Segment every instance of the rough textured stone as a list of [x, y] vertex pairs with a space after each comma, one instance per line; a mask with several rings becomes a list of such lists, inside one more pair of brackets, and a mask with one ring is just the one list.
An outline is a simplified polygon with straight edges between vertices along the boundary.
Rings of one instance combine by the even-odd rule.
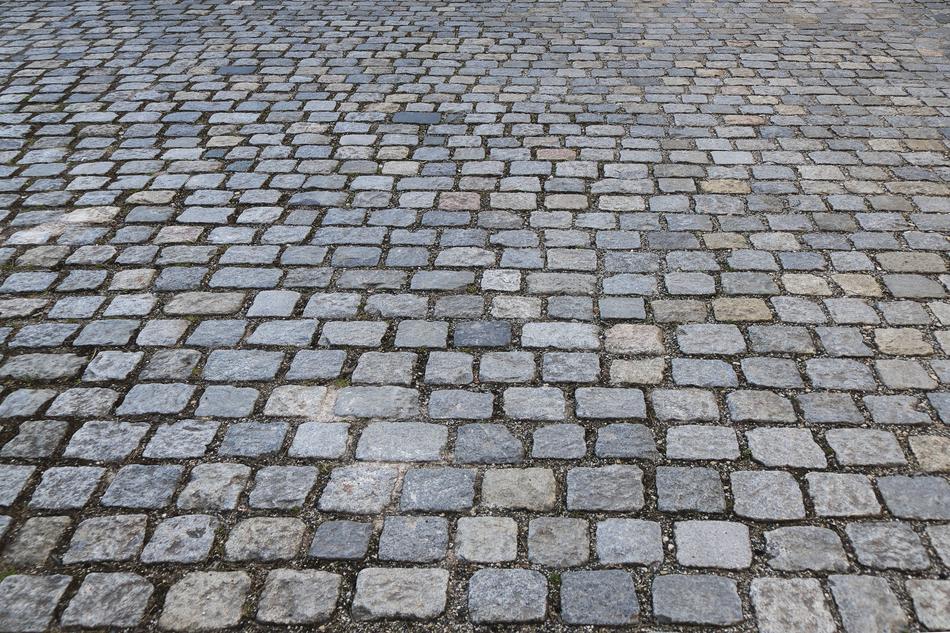
[[396, 516], [386, 518], [380, 535], [378, 556], [380, 560], [389, 561], [428, 563], [440, 560], [445, 557], [448, 541], [448, 525], [446, 519], [439, 517], [410, 517]]
[[537, 622], [543, 620], [547, 612], [547, 581], [540, 572], [520, 569], [482, 569], [475, 572], [469, 581], [468, 594], [468, 608], [473, 622], [486, 624], [497, 623], [518, 623]]
[[655, 577], [652, 588], [653, 612], [660, 623], [704, 624], [721, 626], [739, 623], [743, 620], [743, 610], [735, 581], [724, 577], [711, 575], [664, 575]]
[[159, 619], [159, 626], [166, 630], [182, 631], [205, 630], [235, 626], [241, 621], [245, 601], [251, 584], [249, 576], [243, 572], [191, 572], [171, 586], [166, 596], [163, 610]]
[[7, 631], [45, 631], [51, 624], [56, 606], [70, 583], [72, 577], [64, 575], [30, 575], [14, 574], [6, 577], [0, 584], [0, 629]]
[[950, 519], [950, 484], [945, 479], [934, 476], [910, 477], [898, 475], [878, 478], [878, 487], [885, 504], [894, 516], [910, 519], [930, 519], [945, 520]]
[[582, 519], [547, 517], [531, 519], [528, 529], [528, 558], [534, 564], [552, 567], [569, 567], [583, 564], [588, 560], [590, 548], [587, 521]]
[[139, 624], [144, 614], [153, 591], [153, 585], [138, 574], [124, 573], [90, 573], [85, 578], [79, 590], [63, 613], [61, 623], [65, 626], [73, 626], [85, 628], [108, 627], [133, 627]]
[[834, 633], [836, 627], [819, 582], [815, 579], [796, 579], [758, 578], [751, 582], [750, 596], [755, 609], [758, 626], [763, 633], [786, 633], [797, 632]]
[[734, 499], [734, 511], [741, 516], [757, 519], [788, 520], [804, 518], [805, 514], [801, 492], [797, 483], [789, 473], [778, 471], [737, 471], [730, 474]]
[[607, 519], [597, 523], [596, 536], [596, 546], [598, 559], [605, 564], [622, 563], [646, 565], [661, 562], [664, 556], [660, 523], [635, 519]]
[[897, 633], [908, 628], [908, 620], [886, 579], [872, 576], [848, 575], [832, 575], [827, 579], [846, 633], [868, 632], [873, 633]]
[[370, 424], [361, 434], [356, 450], [356, 459], [375, 461], [431, 461], [438, 460], [447, 438], [447, 429], [441, 425], [411, 422], [403, 422], [389, 423], [381, 422]]
[[336, 574], [314, 570], [275, 569], [269, 572], [262, 590], [256, 616], [258, 621], [269, 624], [312, 624], [324, 622], [330, 619], [336, 607], [342, 577]]
[[455, 461], [461, 463], [518, 463], [522, 461], [524, 454], [524, 448], [520, 441], [504, 426], [500, 424], [489, 424], [478, 423], [464, 425], [458, 428], [456, 436], [454, 455]]
[[916, 570], [925, 569], [930, 566], [929, 556], [923, 546], [919, 537], [908, 524], [893, 522], [881, 522], [879, 523], [852, 523], [846, 527], [846, 533], [854, 548], [858, 560], [861, 564], [874, 569], [895, 569]]
[[[689, 567], [739, 569], [750, 567], [752, 560], [752, 554], [748, 527], [742, 524], [724, 521], [679, 521], [674, 524], [674, 532], [678, 563]], [[710, 543], [715, 543], [716, 547], [710, 547]]]
[[400, 500], [400, 509], [408, 511], [448, 512], [465, 510], [472, 507], [475, 493], [475, 471], [467, 469], [443, 468], [433, 468], [429, 469], [414, 469], [407, 472], [404, 478]]
[[493, 563], [511, 561], [517, 557], [517, 536], [518, 530], [516, 522], [512, 519], [507, 517], [462, 517], [458, 519], [455, 539], [456, 553], [462, 559], [478, 563]]
[[846, 571], [849, 566], [847, 557], [838, 535], [832, 530], [826, 528], [805, 526], [792, 526], [778, 528], [765, 533], [766, 551], [769, 557], [769, 566], [775, 569], [787, 571], [815, 570], [826, 571]]
[[369, 541], [373, 531], [371, 524], [344, 520], [322, 522], [315, 532], [313, 541], [310, 548], [309, 555], [316, 558], [335, 560], [360, 559], [364, 557], [369, 546]]
[[181, 515], [163, 520], [155, 529], [150, 539], [142, 551], [141, 560], [146, 563], [172, 562], [183, 563], [195, 563], [204, 560], [210, 552], [215, 538], [215, 532], [218, 526], [218, 520], [208, 515]]
[[639, 467], [617, 465], [595, 468], [573, 468], [567, 474], [567, 507], [572, 510], [603, 511], [628, 511], [640, 509], [644, 504], [644, 493], [642, 481], [643, 474]]
[[[9, 628], [227, 628], [399, 629], [403, 617], [442, 631], [483, 627], [465, 603], [475, 573], [528, 570], [497, 586], [499, 602], [520, 590], [518, 576], [540, 591], [509, 609], [485, 609], [484, 627], [512, 618], [541, 631], [569, 627], [827, 629], [800, 614], [802, 595], [758, 613], [747, 592], [755, 580], [816, 580], [832, 600], [831, 573], [887, 580], [835, 595], [834, 623], [846, 629], [898, 628], [877, 606], [898, 602], [907, 631], [927, 630], [943, 585], [908, 586], [942, 579], [950, 553], [950, 261], [948, 10], [939, 0], [633, 2], [399, 2], [395, 0], [78, 3], [37, 0], [8, 4], [0, 22], [0, 572], [75, 577], [55, 604], [35, 607], [51, 620]], [[374, 623], [353, 618], [357, 575], [376, 566], [447, 572], [442, 609], [365, 612]], [[193, 573], [248, 574], [235, 599], [205, 611], [200, 592], [181, 590], [178, 604], [197, 619], [174, 621], [169, 589]], [[126, 614], [92, 589], [94, 577], [146, 577], [155, 594]], [[656, 580], [658, 609], [643, 603]]]
[[361, 514], [378, 513], [390, 502], [397, 475], [396, 469], [392, 467], [371, 465], [356, 465], [334, 469], [319, 501], [320, 510]]
[[90, 518], [80, 523], [73, 535], [68, 549], [63, 558], [63, 562], [67, 564], [83, 562], [114, 561], [123, 561], [130, 560], [138, 556], [144, 542], [147, 516], [143, 515], [122, 515]]
[[490, 470], [485, 473], [482, 483], [482, 503], [490, 507], [542, 511], [552, 509], [556, 502], [555, 493], [555, 482], [552, 470], [540, 468]]
[[178, 497], [177, 507], [184, 510], [204, 510], [233, 509], [237, 504], [238, 497], [242, 492], [250, 475], [251, 469], [241, 464], [227, 463], [198, 464], [192, 469], [191, 478]]
[[592, 625], [613, 626], [628, 625], [636, 621], [639, 611], [639, 604], [637, 599], [633, 580], [629, 573], [617, 570], [587, 571], [568, 572], [562, 577], [561, 588], [561, 615], [566, 623], [576, 625]]
[[303, 522], [298, 519], [277, 517], [254, 517], [241, 521], [231, 529], [224, 550], [225, 559], [232, 561], [258, 561], [281, 560], [293, 558], [300, 547], [305, 529]]
[[347, 417], [370, 418], [396, 418], [400, 419], [414, 416], [419, 413], [418, 393], [414, 389], [387, 386], [383, 387], [347, 387], [340, 390], [336, 397], [334, 411], [336, 415]]
[[431, 619], [441, 614], [445, 610], [448, 578], [448, 572], [441, 569], [379, 568], [365, 568], [358, 574], [352, 608], [353, 618], [360, 621], [382, 619]]
[[950, 582], [943, 580], [911, 579], [907, 581], [907, 588], [912, 600], [914, 609], [920, 621], [926, 628], [934, 630], [945, 629], [950, 625], [950, 610], [947, 606], [950, 598]]

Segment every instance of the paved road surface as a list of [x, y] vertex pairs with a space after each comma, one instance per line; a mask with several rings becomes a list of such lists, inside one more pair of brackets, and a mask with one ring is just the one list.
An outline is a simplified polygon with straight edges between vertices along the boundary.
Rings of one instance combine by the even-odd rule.
[[464, 630], [508, 622], [558, 630], [578, 625], [631, 625], [654, 631], [727, 629], [768, 633], [884, 632], [950, 629], [950, 310], [947, 248], [950, 225], [950, 10], [945, 3], [908, 1], [351, 1], [57, 2], [4, 2], [0, 16], [0, 419], [0, 631], [120, 627], [175, 631], [324, 624], [327, 630], [401, 630], [395, 619], [421, 620], [420, 629]]

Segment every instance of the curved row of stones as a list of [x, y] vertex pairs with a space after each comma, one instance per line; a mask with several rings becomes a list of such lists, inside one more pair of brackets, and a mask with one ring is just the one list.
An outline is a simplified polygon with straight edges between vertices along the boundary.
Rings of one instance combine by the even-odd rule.
[[582, 625], [788, 633], [866, 633], [950, 629], [950, 239], [950, 32], [946, 7], [937, 2], [586, 1], [458, 2], [236, 0], [59, 4], [43, 0], [3, 8], [0, 32], [0, 632], [118, 628], [181, 631], [320, 625], [321, 630], [462, 630], [516, 623], [553, 631]]

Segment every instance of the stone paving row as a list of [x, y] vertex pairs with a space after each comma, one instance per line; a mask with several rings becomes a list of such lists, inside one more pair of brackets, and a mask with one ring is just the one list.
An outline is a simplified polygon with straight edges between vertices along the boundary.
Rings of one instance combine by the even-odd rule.
[[0, 38], [0, 631], [127, 628], [134, 630], [276, 630], [292, 624], [329, 630], [468, 630], [508, 624], [548, 630], [617, 625], [654, 631], [723, 630], [771, 633], [868, 633], [950, 629], [950, 153], [950, 11], [945, 3], [904, 0], [518, 1], [285, 0], [61, 2], [3, 3]]

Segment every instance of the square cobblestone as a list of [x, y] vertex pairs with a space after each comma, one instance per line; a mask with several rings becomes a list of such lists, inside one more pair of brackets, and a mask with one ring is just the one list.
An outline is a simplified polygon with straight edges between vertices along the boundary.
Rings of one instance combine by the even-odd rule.
[[90, 629], [419, 628], [527, 627], [730, 628], [768, 633], [948, 630], [943, 566], [950, 558], [950, 439], [950, 247], [948, 11], [941, 2], [712, 0], [701, 3], [444, 2], [206, 2], [10, 3], [0, 22], [0, 460], [0, 630]]

